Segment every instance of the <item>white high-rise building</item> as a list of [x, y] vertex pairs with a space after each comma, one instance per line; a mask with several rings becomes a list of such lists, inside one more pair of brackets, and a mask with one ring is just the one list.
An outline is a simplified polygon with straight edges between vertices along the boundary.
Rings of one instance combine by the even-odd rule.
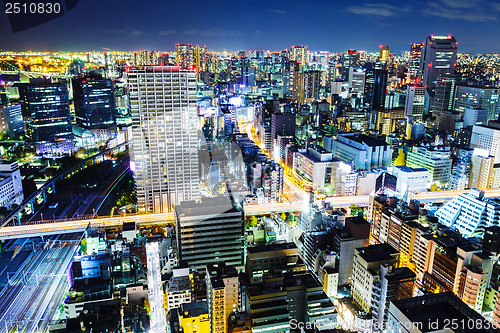
[[412, 123], [423, 123], [423, 118], [425, 103], [426, 89], [424, 86], [412, 85], [407, 86], [407, 93], [405, 109], [405, 115], [408, 117], [412, 116]]
[[132, 130], [131, 165], [135, 178], [139, 211], [148, 213], [173, 211], [175, 205], [187, 200], [199, 199], [198, 143], [198, 131], [196, 89], [196, 70], [184, 70], [177, 66], [146, 66], [128, 69], [127, 74], [130, 97], [130, 109], [132, 117]]
[[432, 147], [413, 147], [407, 154], [406, 166], [413, 168], [424, 168], [430, 171], [428, 179], [430, 185], [435, 183], [444, 188], [447, 187], [450, 180], [451, 169], [453, 160], [450, 156], [450, 149], [447, 147], [440, 148]]
[[470, 145], [473, 148], [479, 148], [488, 150], [489, 154], [495, 157], [494, 164], [500, 163], [500, 126], [496, 123], [490, 121], [489, 126], [482, 126], [474, 125], [472, 131]]
[[464, 193], [442, 205], [436, 212], [435, 215], [443, 225], [456, 229], [466, 238], [479, 235], [483, 233], [485, 228], [498, 225], [500, 218], [500, 202], [496, 199], [485, 199], [483, 191], [473, 189], [468, 193]]

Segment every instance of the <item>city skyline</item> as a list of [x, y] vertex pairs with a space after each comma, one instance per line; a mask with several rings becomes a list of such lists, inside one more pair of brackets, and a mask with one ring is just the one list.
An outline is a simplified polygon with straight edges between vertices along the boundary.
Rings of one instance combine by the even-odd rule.
[[[306, 6], [296, 1], [270, 3], [256, 0], [250, 4], [236, 3], [224, 3], [214, 4], [195, 1], [180, 4], [166, 4], [164, 8], [160, 2], [151, 1], [145, 5], [146, 9], [136, 8], [137, 4], [127, 0], [119, 6], [93, 1], [80, 2], [75, 8], [61, 17], [37, 27], [12, 34], [7, 18], [0, 23], [0, 45], [7, 50], [82, 51], [109, 49], [131, 50], [144, 49], [173, 50], [175, 42], [207, 45], [208, 50], [231, 51], [254, 49], [277, 50], [287, 48], [291, 45], [308, 45], [309, 49], [341, 52], [347, 49], [364, 49], [375, 52], [380, 44], [390, 46], [393, 54], [408, 50], [411, 42], [422, 42], [425, 35], [453, 35], [459, 40], [461, 53], [483, 53], [500, 52], [500, 37], [494, 34], [500, 27], [500, 5], [480, 0], [464, 1], [437, 0], [432, 2], [420, 1], [402, 5], [397, 0], [378, 3], [367, 1], [357, 1], [346, 4], [339, 1]], [[161, 9], [150, 12], [149, 8]]]
[[[372, 333], [427, 332], [496, 332], [500, 330], [500, 35], [500, 0], [415, 0], [407, 4], [397, 0], [299, 1], [204, 2], [199, 0], [178, 3], [59, 0], [44, 2], [4, 2], [13, 11], [0, 27], [0, 61], [0, 328], [6, 332], [94, 332], [249, 333], [346, 332]], [[63, 16], [25, 31], [54, 14]]]

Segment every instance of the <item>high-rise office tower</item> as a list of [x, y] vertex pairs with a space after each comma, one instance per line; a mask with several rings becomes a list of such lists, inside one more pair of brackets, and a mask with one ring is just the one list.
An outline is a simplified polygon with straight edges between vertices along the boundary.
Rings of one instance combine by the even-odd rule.
[[7, 131], [11, 138], [17, 138], [21, 136], [24, 132], [24, 127], [21, 104], [11, 105], [12, 106], [4, 105], [0, 105], [0, 131]]
[[380, 45], [379, 48], [380, 48], [379, 61], [383, 62], [387, 62], [389, 58], [390, 52], [390, 47], [388, 46], [384, 46]]
[[43, 82], [37, 83], [23, 84], [19, 86], [20, 100], [26, 131], [25, 133], [29, 142], [35, 146], [36, 153], [41, 155], [70, 154], [74, 147], [67, 85], [64, 83], [53, 83]]
[[116, 124], [116, 111], [115, 104], [114, 85], [111, 80], [98, 77], [90, 77], [76, 78], [72, 80], [76, 120], [78, 125], [86, 129], [106, 129]]
[[422, 72], [423, 78], [422, 84], [427, 87], [428, 94], [433, 98], [436, 86], [437, 78], [442, 76], [447, 77], [452, 77], [455, 72], [455, 67], [457, 56], [457, 43], [455, 38], [451, 35], [445, 36], [436, 36], [432, 35], [427, 37], [422, 52], [420, 67], [420, 71]]
[[207, 51], [206, 46], [202, 46], [189, 44], [176, 44], [176, 56], [177, 64], [183, 69], [191, 69], [196, 68], [196, 78], [198, 82], [200, 79], [200, 73], [207, 71]]
[[480, 189], [487, 189], [492, 188], [492, 184], [494, 172], [494, 156], [490, 156], [488, 151], [484, 149], [474, 149], [473, 155], [471, 159], [472, 164], [470, 174], [470, 187]]
[[185, 200], [193, 200], [199, 198], [198, 151], [198, 131], [196, 89], [196, 80], [194, 70], [184, 70], [176, 66], [148, 66], [128, 69], [127, 75], [130, 95], [130, 110], [132, 117], [132, 136], [131, 165], [135, 167], [134, 174], [136, 185], [139, 211], [148, 213], [173, 211], [174, 206]]
[[303, 77], [302, 81], [303, 85], [303, 97], [304, 99], [308, 98], [317, 99], [319, 98], [320, 84], [320, 80], [321, 72], [319, 71], [307, 71], [301, 74]]
[[342, 55], [342, 61], [341, 80], [343, 81], [347, 81], [349, 80], [350, 68], [355, 69], [358, 65], [359, 60], [360, 58], [360, 54], [356, 50], [350, 49], [350, 50]]
[[487, 126], [481, 126], [477, 125], [473, 126], [470, 144], [471, 148], [479, 148], [488, 150], [489, 155], [496, 157], [495, 158], [494, 164], [500, 164], [500, 124], [496, 122], [489, 122]]
[[438, 117], [445, 111], [453, 110], [453, 105], [456, 85], [456, 79], [453, 77], [438, 77], [436, 83], [434, 98], [432, 105], [431, 111], [432, 115]]
[[229, 197], [216, 197], [214, 198], [205, 198], [200, 201], [184, 201], [175, 207], [176, 227], [177, 242], [180, 260], [186, 260], [190, 268], [198, 270], [205, 269], [206, 264], [222, 262], [239, 268], [243, 266], [244, 262], [245, 241], [244, 236], [244, 213], [240, 204], [231, 202]]
[[373, 319], [379, 323], [378, 327], [382, 328], [387, 319], [387, 310], [391, 301], [411, 297], [415, 279], [415, 275], [409, 268], [405, 267], [398, 268], [400, 256], [399, 252], [387, 243], [384, 243], [355, 249], [353, 268], [353, 275], [351, 292], [353, 300], [359, 308], [371, 314]]
[[408, 73], [408, 78], [410, 83], [419, 83], [421, 80], [420, 64], [422, 51], [423, 43], [412, 43], [410, 47], [410, 55]]
[[457, 86], [456, 91], [454, 105], [454, 109], [460, 113], [463, 118], [466, 109], [473, 107], [479, 107], [488, 110], [488, 120], [497, 120], [500, 115], [500, 89], [493, 87], [471, 86]]
[[383, 69], [367, 69], [365, 78], [364, 101], [364, 105], [367, 110], [373, 110], [381, 108], [384, 108], [385, 102], [385, 98], [387, 85], [388, 71]]
[[295, 131], [296, 127], [295, 120], [295, 114], [291, 113], [273, 113], [271, 116], [271, 150], [272, 156], [278, 156], [280, 148], [277, 143], [278, 135], [283, 137], [288, 136], [295, 136]]
[[411, 117], [411, 123], [423, 123], [423, 116], [424, 112], [426, 91], [425, 87], [418, 85], [408, 85], [407, 90], [407, 94], [405, 108], [405, 114], [407, 117]]
[[290, 61], [285, 71], [284, 85], [285, 89], [285, 95], [295, 100], [301, 100], [303, 95], [303, 77], [300, 71], [300, 63], [295, 61]]
[[366, 74], [365, 71], [361, 70], [355, 70], [357, 71], [353, 71], [349, 81], [350, 87], [352, 92], [358, 94], [363, 94], [365, 85], [365, 78]]
[[134, 65], [137, 66], [142, 66], [159, 65], [161, 64], [160, 59], [161, 53], [158, 51], [153, 51], [141, 50], [137, 52], [134, 52]]
[[299, 62], [301, 64], [305, 64], [307, 61], [307, 46], [303, 46], [302, 45], [298, 46], [291, 46], [290, 51], [290, 60]]
[[237, 270], [232, 266], [228, 266], [224, 263], [206, 264], [207, 302], [212, 333], [226, 333], [231, 331], [229, 328], [229, 317], [232, 313], [237, 311], [239, 306], [239, 283]]

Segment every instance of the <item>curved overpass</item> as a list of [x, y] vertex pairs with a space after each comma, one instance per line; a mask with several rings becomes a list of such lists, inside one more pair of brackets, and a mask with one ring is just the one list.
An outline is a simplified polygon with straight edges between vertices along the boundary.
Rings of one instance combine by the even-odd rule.
[[[151, 224], [164, 224], [171, 225], [175, 224], [175, 216], [173, 212], [167, 213], [148, 214], [125, 216], [92, 218], [60, 222], [55, 222], [39, 221], [20, 226], [6, 226], [0, 229], [0, 240], [25, 237], [57, 234], [63, 232], [83, 231], [88, 227], [120, 227], [125, 222], [135, 222], [140, 225]], [[245, 215], [256, 215], [269, 214], [272, 212], [283, 212], [300, 211], [304, 208], [302, 200], [297, 202], [255, 205], [251, 205], [245, 206]], [[470, 190], [463, 191], [448, 191], [428, 192], [412, 195], [412, 198], [425, 202], [440, 201], [446, 201]], [[368, 205], [369, 196], [353, 196], [349, 197], [335, 197], [327, 198], [326, 201], [331, 202], [334, 207], [345, 207], [354, 204], [360, 206], [364, 206]], [[500, 197], [500, 189], [485, 190], [485, 198]]]

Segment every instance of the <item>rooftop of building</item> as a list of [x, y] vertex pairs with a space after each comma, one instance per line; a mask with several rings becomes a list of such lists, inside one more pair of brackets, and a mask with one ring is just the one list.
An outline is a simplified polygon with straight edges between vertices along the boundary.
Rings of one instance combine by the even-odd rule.
[[283, 282], [282, 281], [279, 281], [275, 282], [271, 282], [258, 284], [250, 286], [247, 286], [246, 290], [250, 296], [272, 295], [273, 294], [286, 293], [286, 292], [283, 286]]
[[419, 172], [423, 172], [428, 171], [427, 169], [423, 168], [413, 168], [406, 166], [394, 166], [394, 168], [396, 168], [404, 172], [408, 173]]
[[337, 267], [333, 267], [325, 266], [327, 267], [323, 267], [323, 270], [328, 274], [332, 274], [337, 273], [339, 272], [339, 268]]
[[363, 143], [371, 147], [380, 146], [386, 146], [388, 145], [385, 141], [378, 137], [374, 136], [367, 135], [362, 133], [345, 133], [347, 134], [342, 134], [338, 136], [340, 137], [344, 137], [351, 140], [355, 141], [359, 143]]
[[364, 247], [358, 248], [356, 249], [361, 257], [367, 262], [375, 262], [379, 261], [390, 260], [394, 258], [393, 255], [399, 254], [399, 252], [387, 243], [380, 243], [382, 244], [371, 245]]
[[248, 247], [247, 251], [250, 253], [268, 252], [272, 251], [276, 251], [293, 249], [297, 249], [297, 246], [292, 242], [287, 243], [285, 242], [281, 242], [283, 243], [278, 243], [268, 244], [252, 247]]
[[196, 73], [196, 69], [193, 65], [190, 69], [185, 69], [178, 65], [170, 65], [166, 66], [160, 65], [146, 65], [148, 66], [127, 67], [126, 70], [128, 72], [177, 72]]
[[[444, 292], [446, 293], [432, 294], [410, 298], [393, 302], [394, 306], [400, 310], [412, 323], [421, 323], [422, 327], [418, 326], [421, 332], [432, 332], [444, 330], [446, 323], [457, 322], [459, 323], [480, 320], [484, 318], [464, 303], [451, 292]], [[452, 331], [458, 333], [463, 333], [472, 331], [477, 332], [496, 332], [492, 329], [477, 329], [471, 330], [465, 325], [460, 325]], [[487, 327], [485, 321], [478, 327]]]
[[175, 211], [177, 216], [189, 216], [210, 215], [214, 215], [223, 214], [227, 212], [235, 212], [238, 210], [232, 202], [229, 197], [221, 196], [222, 197], [205, 198], [198, 200], [183, 201], [178, 205], [175, 206]]
[[208, 311], [206, 303], [207, 302], [201, 301], [198, 302], [184, 303], [181, 306], [180, 312], [179, 312], [182, 317], [197, 317], [204, 314], [208, 314]]
[[226, 264], [222, 262], [220, 263], [209, 263], [206, 267], [207, 273], [209, 273], [211, 277], [222, 278], [222, 279], [226, 278], [230, 278], [237, 277], [238, 273], [235, 267], [230, 265], [226, 265]]
[[310, 288], [321, 287], [321, 285], [317, 279], [310, 273], [305, 273], [298, 274], [294, 272], [292, 273], [288, 273], [284, 274], [284, 284], [285, 288], [302, 287], [306, 288], [306, 289]]
[[360, 216], [348, 216], [350, 217], [346, 217], [346, 222], [348, 221], [355, 225], [363, 225], [370, 224], [364, 217]]
[[350, 297], [344, 297], [342, 298], [338, 298], [338, 301], [344, 305], [348, 310], [351, 310], [348, 312], [355, 314], [355, 316], [361, 319], [369, 319], [373, 318], [371, 313], [360, 310], [353, 302], [352, 298]]
[[[341, 160], [336, 157], [332, 156], [332, 157], [327, 159], [327, 160], [322, 161], [308, 152], [302, 152], [301, 155], [302, 155], [311, 161], [315, 163], [329, 163], [337, 161], [339, 161]], [[326, 152], [324, 153], [326, 154], [330, 154], [332, 153]], [[322, 154], [321, 152], [320, 154]]]
[[492, 253], [483, 250], [483, 251], [476, 253], [474, 255], [481, 259], [490, 259], [492, 255]]
[[396, 281], [407, 280], [416, 278], [416, 274], [410, 269], [407, 267], [402, 267], [398, 268], [393, 268], [391, 272], [386, 275], [386, 279], [391, 282]]

